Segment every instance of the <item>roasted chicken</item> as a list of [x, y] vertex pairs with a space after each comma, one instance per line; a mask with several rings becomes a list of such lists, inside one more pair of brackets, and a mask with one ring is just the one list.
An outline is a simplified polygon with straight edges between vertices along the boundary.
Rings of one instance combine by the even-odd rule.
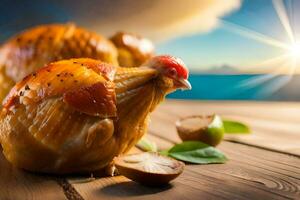
[[134, 34], [131, 34], [122, 32], [118, 32], [112, 37], [110, 39], [114, 44], [117, 48], [118, 56], [118, 60], [121, 66], [126, 67], [140, 66], [143, 63], [151, 57], [153, 56], [154, 47], [153, 46], [152, 42], [151, 42], [147, 39]]
[[15, 166], [32, 171], [60, 174], [79, 172], [89, 172], [103, 169], [109, 165], [115, 156], [126, 153], [141, 137], [147, 130], [148, 116], [164, 98], [166, 94], [178, 89], [191, 89], [188, 79], [188, 70], [180, 59], [169, 56], [158, 56], [152, 58], [140, 67], [136, 68], [128, 68], [118, 67], [91, 59], [77, 59], [65, 60], [49, 64], [24, 78], [14, 86], [4, 101], [0, 117], [0, 139], [5, 157]]
[[73, 24], [53, 24], [51, 25], [44, 25], [32, 28], [20, 34], [15, 36], [2, 45], [0, 49], [0, 102], [5, 96], [15, 83], [19, 81], [25, 76], [35, 71], [40, 67], [51, 62], [64, 59], [77, 58], [92, 58], [116, 65], [118, 65], [118, 60], [121, 66], [138, 66], [150, 58], [153, 54], [153, 44], [148, 40], [133, 34], [125, 33], [118, 33], [112, 37], [112, 42], [100, 35], [90, 32]]

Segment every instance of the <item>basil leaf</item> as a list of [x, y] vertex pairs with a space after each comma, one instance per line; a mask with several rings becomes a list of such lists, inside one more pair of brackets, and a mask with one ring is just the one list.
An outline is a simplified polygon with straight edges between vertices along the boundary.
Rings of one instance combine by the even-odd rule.
[[250, 132], [250, 128], [246, 125], [240, 122], [228, 120], [223, 120], [223, 124], [225, 132], [225, 133], [232, 134], [249, 134]]
[[225, 163], [227, 159], [225, 155], [221, 152], [215, 148], [204, 143], [197, 141], [185, 141], [185, 142], [178, 144], [173, 147], [168, 151], [168, 155], [173, 158], [187, 162], [198, 164], [222, 163]]
[[143, 138], [135, 145], [139, 148], [145, 151], [153, 152], [157, 152], [157, 147], [156, 143], [153, 142], [145, 138]]

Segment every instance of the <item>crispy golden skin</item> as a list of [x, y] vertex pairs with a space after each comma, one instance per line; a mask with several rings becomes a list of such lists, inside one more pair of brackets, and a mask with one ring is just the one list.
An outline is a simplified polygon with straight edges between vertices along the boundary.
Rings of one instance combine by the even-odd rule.
[[117, 65], [117, 51], [113, 44], [108, 40], [101, 36], [78, 27], [73, 24], [53, 24], [51, 25], [44, 25], [35, 27], [27, 30], [20, 34], [15, 36], [2, 45], [0, 51], [1, 55], [0, 60], [0, 100], [2, 100], [14, 83], [21, 80], [22, 78], [48, 63], [62, 59], [77, 58], [89, 58], [98, 59], [111, 64]]
[[153, 52], [153, 47], [150, 41], [133, 34], [117, 33], [113, 38], [113, 43], [109, 40], [99, 35], [76, 26], [73, 24], [54, 24], [50, 25], [42, 25], [27, 30], [13, 37], [0, 47], [0, 100], [1, 102], [6, 95], [16, 82], [20, 81], [23, 77], [35, 71], [40, 67], [51, 62], [63, 59], [78, 58], [91, 58], [115, 65], [118, 65], [118, 59], [121, 66], [138, 66], [152, 56]]
[[71, 59], [50, 64], [23, 79], [21, 82], [17, 83], [5, 100], [0, 117], [0, 139], [5, 157], [15, 166], [32, 171], [60, 174], [80, 172], [89, 172], [102, 169], [110, 164], [114, 156], [127, 152], [142, 136], [146, 132], [148, 115], [163, 99], [166, 93], [174, 90], [172, 80], [160, 75], [156, 69], [150, 68], [127, 68], [115, 67], [90, 59]]
[[114, 36], [110, 38], [111, 40], [117, 48], [118, 50], [118, 60], [121, 66], [126, 67], [132, 67], [139, 66], [142, 64], [154, 55], [154, 47], [151, 41], [147, 39], [135, 34], [122, 32], [117, 32]]

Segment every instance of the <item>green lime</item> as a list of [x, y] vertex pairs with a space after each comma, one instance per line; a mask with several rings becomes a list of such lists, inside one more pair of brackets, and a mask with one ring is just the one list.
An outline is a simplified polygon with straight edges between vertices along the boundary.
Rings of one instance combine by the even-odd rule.
[[201, 115], [197, 116], [190, 116], [177, 121], [176, 124], [177, 131], [178, 133], [180, 138], [184, 141], [201, 141], [212, 146], [216, 146], [217, 145], [222, 141], [224, 134], [224, 129], [222, 120], [220, 116], [216, 115], [208, 115], [206, 116]]

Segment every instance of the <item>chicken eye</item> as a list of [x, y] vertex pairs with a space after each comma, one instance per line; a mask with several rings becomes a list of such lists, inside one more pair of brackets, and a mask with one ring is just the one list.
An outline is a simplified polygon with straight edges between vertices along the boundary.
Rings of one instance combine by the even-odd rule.
[[172, 68], [171, 68], [169, 69], [168, 70], [168, 75], [171, 77], [176, 77], [177, 76], [177, 72], [176, 69]]

